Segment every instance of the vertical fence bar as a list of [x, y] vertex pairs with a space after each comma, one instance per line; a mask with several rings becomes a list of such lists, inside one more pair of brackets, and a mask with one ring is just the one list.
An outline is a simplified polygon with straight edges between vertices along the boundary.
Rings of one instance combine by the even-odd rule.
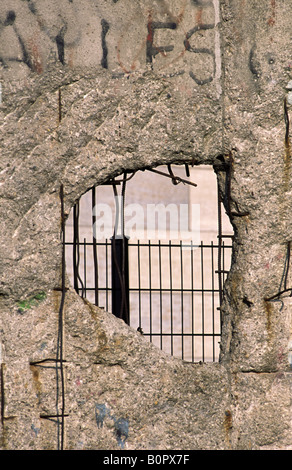
[[138, 311], [139, 323], [139, 327], [142, 328], [142, 321], [141, 302], [141, 273], [140, 254], [140, 240], [138, 240], [137, 243], [137, 259], [138, 267], [137, 265], [138, 271]]
[[183, 256], [182, 245], [182, 241], [180, 241], [180, 268], [181, 274], [180, 272], [181, 278], [181, 357], [183, 361], [184, 355], [184, 307], [183, 288], [184, 283], [183, 272]]
[[172, 287], [172, 259], [171, 250], [172, 252], [171, 240], [169, 240], [169, 261], [170, 281], [170, 313], [171, 333], [171, 355], [173, 355], [173, 306]]
[[193, 261], [193, 248], [191, 245], [191, 254], [190, 258], [191, 270], [191, 303], [192, 327], [192, 362], [194, 362], [194, 347], [195, 349], [194, 340], [194, 333], [195, 329], [194, 316], [194, 291], [193, 293], [194, 286]]
[[150, 335], [150, 341], [152, 341], [152, 297], [151, 292], [152, 284], [151, 280], [152, 276], [151, 263], [151, 248], [150, 239], [148, 242], [148, 246], [149, 264], [149, 305], [150, 323], [149, 327]]
[[214, 280], [214, 250], [213, 241], [211, 241], [211, 268], [212, 273], [211, 278], [211, 293], [212, 299], [211, 297], [212, 305], [212, 326], [213, 342], [213, 346], [212, 344], [213, 350], [213, 362], [215, 358], [215, 308], [214, 293], [215, 289]]
[[203, 363], [205, 359], [205, 320], [204, 291], [204, 271], [203, 244], [201, 240], [201, 290], [202, 310], [202, 353]]
[[163, 334], [163, 325], [162, 306], [162, 275], [161, 256], [161, 241], [159, 240], [159, 283], [160, 304], [160, 344], [161, 350], [163, 347], [163, 340], [162, 342]]
[[109, 308], [109, 298], [108, 277], [109, 279], [108, 266], [109, 261], [108, 258], [108, 248], [109, 242], [107, 238], [105, 241], [105, 271], [106, 289], [106, 309], [108, 312]]
[[84, 238], [83, 245], [84, 254], [83, 255], [84, 264], [83, 269], [84, 272], [83, 279], [84, 296], [86, 299], [87, 289], [87, 261], [86, 254], [87, 256], [86, 249], [86, 238]]
[[94, 272], [94, 301], [95, 305], [98, 305], [98, 265], [97, 252], [96, 235], [94, 228], [96, 220], [95, 208], [96, 204], [96, 189], [94, 186], [92, 189], [92, 219], [93, 237], [92, 242], [93, 240], [93, 250]]
[[225, 280], [225, 243], [223, 239], [222, 242], [222, 269], [221, 267], [222, 271], [222, 281], [224, 284]]

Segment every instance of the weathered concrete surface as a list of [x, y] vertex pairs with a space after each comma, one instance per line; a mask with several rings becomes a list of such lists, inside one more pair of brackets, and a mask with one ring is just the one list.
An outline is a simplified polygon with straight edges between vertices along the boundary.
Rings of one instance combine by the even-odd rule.
[[263, 12], [258, 2], [250, 2], [247, 9], [244, 2], [230, 2], [229, 9], [224, 4], [222, 17], [225, 21], [225, 66], [224, 130], [229, 147], [233, 149], [231, 197], [236, 203], [231, 203], [231, 210], [248, 215], [235, 218], [238, 236], [234, 251], [236, 259], [233, 269], [233, 275], [227, 288], [228, 303], [232, 311], [228, 328], [225, 354], [232, 350], [232, 358], [242, 370], [263, 369], [276, 370], [283, 355], [287, 357], [287, 347], [290, 335], [291, 311], [290, 292], [286, 292], [280, 301], [270, 302], [265, 300], [273, 297], [285, 287], [291, 288], [291, 273], [287, 272], [285, 263], [289, 261], [289, 243], [291, 239], [291, 166], [290, 139], [285, 144], [286, 126], [284, 108], [284, 101], [287, 96], [286, 86], [291, 76], [291, 66], [285, 47], [289, 28], [288, 19], [291, 13], [291, 4], [286, 2], [269, 2], [269, 8]]
[[[284, 114], [286, 87], [292, 76], [289, 58], [291, 3], [282, 1], [265, 2], [225, 1], [217, 1], [168, 2], [115, 2], [111, 9], [101, 1], [98, 16], [95, 2], [84, 2], [81, 15], [74, 2], [60, 1], [50, 10], [45, 2], [11, 1], [0, 7], [2, 69], [0, 194], [1, 200], [1, 281], [1, 449], [54, 449], [60, 445], [60, 425], [42, 417], [61, 411], [60, 374], [56, 375], [56, 359], [59, 319], [61, 275], [61, 214], [60, 185], [64, 186], [65, 211], [68, 215], [72, 205], [88, 188], [128, 169], [142, 169], [149, 166], [173, 162], [214, 165], [235, 231], [233, 261], [224, 296], [221, 364], [191, 365], [169, 357], [146, 342], [143, 337], [107, 313], [84, 302], [69, 288], [65, 297], [63, 332], [63, 348], [65, 383], [65, 447], [75, 449], [291, 449], [291, 370], [289, 360], [289, 344], [291, 332], [291, 280], [289, 242], [292, 237], [291, 204], [291, 160], [289, 140], [285, 138], [290, 109]], [[155, 36], [162, 44], [175, 44], [179, 49], [163, 50], [166, 59], [175, 50], [165, 73], [161, 55], [153, 45], [153, 17], [156, 21]], [[98, 23], [101, 42], [97, 48], [91, 33]], [[231, 166], [230, 181], [222, 169], [222, 162]], [[145, 31], [143, 42], [135, 40], [141, 29]], [[157, 27], [157, 23], [168, 22], [168, 27]], [[178, 42], [173, 35], [174, 30], [181, 35]], [[138, 52], [131, 44], [142, 44]], [[53, 360], [40, 364], [34, 363], [46, 359]]]
[[[88, 304], [71, 291], [67, 293], [64, 329], [66, 333], [65, 343], [66, 409], [66, 449], [126, 449], [130, 450], [147, 449], [233, 449], [286, 448], [289, 441], [290, 374], [285, 372], [265, 373], [229, 373], [224, 366], [217, 364], [188, 364], [170, 357], [149, 344], [139, 333], [129, 328], [121, 321], [99, 309]], [[54, 422], [39, 417], [51, 414], [56, 410], [56, 373], [54, 361], [50, 361], [37, 365], [30, 364], [45, 358], [55, 357], [60, 293], [51, 293], [37, 308], [29, 310], [19, 321], [20, 315], [16, 309], [10, 311], [11, 325], [19, 325], [19, 329], [12, 332], [7, 329], [4, 339], [17, 336], [17, 342], [11, 351], [8, 341], [5, 353], [9, 360], [4, 369], [5, 389], [5, 425], [2, 430], [2, 449], [55, 449], [57, 429]]]
[[[97, 308], [88, 305], [71, 291], [67, 294], [65, 322], [66, 341], [66, 412], [70, 414], [66, 421], [66, 449], [152, 449], [211, 448], [223, 445], [225, 440], [224, 415], [228, 394], [226, 371], [205, 365], [198, 366], [183, 363], [160, 352], [138, 333], [128, 328], [123, 322]], [[30, 312], [23, 320], [19, 349], [30, 343], [32, 347], [27, 353], [27, 357], [15, 358], [14, 367], [7, 367], [5, 378], [8, 384], [12, 381], [17, 385], [17, 379], [13, 375], [22, 372], [21, 385], [27, 389], [27, 397], [16, 386], [7, 393], [7, 414], [19, 417], [6, 423], [4, 436], [10, 448], [21, 448], [25, 442], [35, 448], [54, 448], [56, 443], [52, 439], [56, 432], [55, 425], [40, 419], [40, 414], [50, 414], [55, 406], [55, 368], [52, 362], [38, 366], [27, 366], [31, 362], [38, 361], [40, 357], [53, 357], [57, 345], [51, 341], [58, 320], [56, 314], [49, 317], [48, 312], [54, 312], [61, 294], [51, 294], [35, 312]], [[31, 318], [37, 314], [38, 321], [32, 325]], [[19, 395], [23, 396], [23, 401], [19, 404]], [[209, 414], [210, 404], [212, 410], [208, 419], [205, 415]], [[23, 425], [26, 420], [28, 428]], [[120, 427], [122, 436], [118, 434]]]

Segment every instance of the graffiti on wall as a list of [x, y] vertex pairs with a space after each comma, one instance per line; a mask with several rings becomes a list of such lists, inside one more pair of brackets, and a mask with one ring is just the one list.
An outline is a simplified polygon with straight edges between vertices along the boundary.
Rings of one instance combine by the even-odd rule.
[[127, 74], [147, 67], [159, 73], [174, 75], [187, 74], [198, 86], [210, 83], [220, 74], [219, 34], [217, 30], [219, 19], [219, 0], [177, 0], [173, 2], [162, 0], [158, 3], [151, 0], [143, 2], [129, 2], [125, 0], [113, 0], [109, 1], [85, 0], [81, 4], [75, 0], [54, 0], [47, 2], [36, 0], [15, 0], [5, 2], [5, 6], [0, 6], [0, 68], [5, 69], [21, 66], [39, 74], [44, 72], [48, 64], [53, 61], [71, 67], [85, 66], [100, 67], [122, 74]]
[[106, 404], [102, 403], [103, 404], [95, 404], [95, 414], [96, 422], [98, 429], [103, 428], [105, 419], [113, 420], [114, 426], [114, 432], [118, 446], [124, 449], [126, 441], [128, 437], [129, 431], [129, 424], [128, 419], [122, 418], [116, 418], [111, 412], [110, 408], [108, 408]]

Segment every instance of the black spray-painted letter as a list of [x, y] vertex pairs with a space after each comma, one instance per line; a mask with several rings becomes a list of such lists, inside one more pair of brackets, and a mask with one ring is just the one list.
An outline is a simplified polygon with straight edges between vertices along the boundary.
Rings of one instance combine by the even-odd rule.
[[194, 72], [190, 70], [189, 74], [194, 81], [199, 85], [203, 85], [210, 82], [214, 79], [216, 66], [215, 59], [215, 54], [211, 49], [207, 48], [196, 48], [191, 46], [189, 40], [196, 32], [203, 30], [207, 30], [214, 29], [215, 25], [213, 24], [200, 24], [191, 29], [186, 35], [184, 42], [185, 49], [190, 52], [197, 54], [205, 54], [211, 56], [213, 65], [213, 73], [203, 79], [202, 78], [198, 78]]
[[147, 26], [148, 32], [146, 46], [146, 62], [152, 64], [153, 60], [157, 54], [169, 52], [173, 50], [174, 46], [170, 45], [162, 46], [154, 46], [154, 36], [155, 30], [160, 29], [172, 29], [172, 30], [176, 29], [177, 25], [175, 22], [168, 22], [164, 23], [160, 22], [154, 22], [151, 20], [149, 20]]

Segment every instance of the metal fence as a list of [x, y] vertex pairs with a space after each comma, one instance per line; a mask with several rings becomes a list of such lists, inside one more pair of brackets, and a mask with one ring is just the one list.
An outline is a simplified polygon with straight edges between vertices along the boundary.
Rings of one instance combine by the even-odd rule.
[[[129, 240], [126, 236], [118, 237], [115, 230], [111, 239], [97, 240], [91, 230], [91, 241], [85, 238], [79, 240], [80, 218], [80, 206], [79, 202], [73, 207], [72, 232], [72, 241], [66, 240], [67, 262], [67, 271], [73, 282], [75, 290], [81, 295], [100, 307], [122, 319], [128, 324], [139, 331], [158, 347], [173, 355], [190, 362], [218, 361], [221, 332], [221, 319], [220, 308], [224, 282], [230, 267], [233, 235], [224, 235], [222, 227], [222, 203], [217, 185], [217, 196], [218, 232], [216, 241], [194, 245], [175, 240]], [[96, 220], [94, 210], [96, 202], [96, 188], [92, 188], [87, 210], [91, 208], [91, 220], [89, 224], [92, 228]], [[150, 171], [170, 177], [173, 184], [183, 183], [197, 186], [195, 183], [176, 177], [168, 165], [169, 174], [154, 169]], [[122, 195], [124, 195], [126, 182], [133, 177], [125, 173], [123, 181], [111, 180], [105, 185], [112, 185], [115, 196], [117, 195], [117, 184], [122, 184]], [[118, 214], [120, 209], [115, 209]]]
[[[126, 240], [124, 275], [126, 283], [123, 287], [119, 282], [114, 256], [118, 259], [118, 266], [122, 272], [121, 255], [122, 240], [113, 239], [102, 242], [89, 242], [85, 239], [81, 242], [77, 239], [66, 243], [67, 249], [72, 249], [74, 287], [79, 294], [93, 303], [122, 318], [131, 326], [138, 330], [157, 346], [169, 353], [184, 360], [194, 362], [201, 361], [205, 362], [218, 360], [221, 331], [220, 302], [221, 290], [229, 268], [232, 246], [221, 236], [217, 244], [212, 243], [186, 246], [182, 243], [154, 241], [150, 240], [145, 243], [138, 241], [133, 242]], [[119, 313], [123, 295], [125, 300], [126, 312]]]

